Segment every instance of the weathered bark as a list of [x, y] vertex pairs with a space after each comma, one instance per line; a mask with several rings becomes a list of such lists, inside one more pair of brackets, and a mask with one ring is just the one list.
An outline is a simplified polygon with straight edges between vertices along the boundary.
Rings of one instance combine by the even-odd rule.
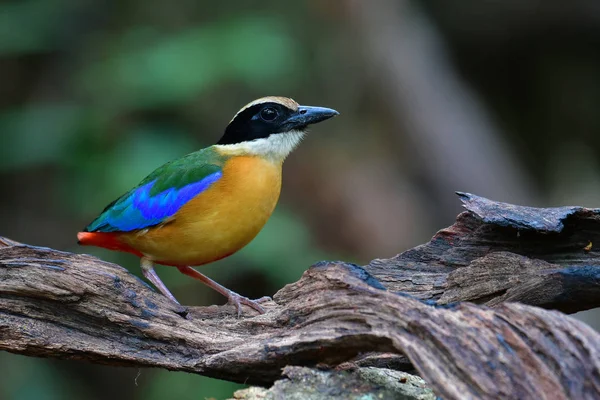
[[430, 300], [439, 305], [462, 301], [466, 301], [494, 306], [504, 302], [519, 302], [569, 313], [600, 307], [600, 252], [594, 244], [600, 245], [600, 209], [589, 209], [578, 207], [538, 208], [517, 206], [493, 201], [466, 193], [458, 193], [468, 211], [459, 215], [455, 224], [438, 232], [429, 243], [406, 251], [391, 259], [373, 261], [364, 267], [389, 290], [410, 294], [422, 300]]
[[[378, 359], [406, 356], [437, 394], [446, 399], [485, 398], [598, 398], [600, 394], [600, 335], [587, 326], [563, 314], [521, 304], [500, 303], [510, 299], [570, 311], [595, 307], [599, 297], [597, 252], [588, 245], [598, 234], [598, 211], [578, 208], [532, 209], [506, 205], [463, 194], [469, 212], [461, 214], [454, 226], [437, 234], [431, 242], [386, 261], [376, 261], [367, 267], [380, 281], [360, 267], [342, 262], [320, 263], [310, 268], [299, 281], [282, 288], [266, 306], [266, 315], [254, 316], [250, 310], [239, 320], [230, 306], [192, 307], [182, 310], [121, 267], [90, 257], [0, 240], [0, 349], [27, 355], [79, 359], [115, 365], [150, 366], [191, 372], [236, 381], [266, 385], [278, 379], [285, 365], [328, 367], [376, 364]], [[466, 299], [494, 305], [492, 309], [478, 304], [449, 302]]]

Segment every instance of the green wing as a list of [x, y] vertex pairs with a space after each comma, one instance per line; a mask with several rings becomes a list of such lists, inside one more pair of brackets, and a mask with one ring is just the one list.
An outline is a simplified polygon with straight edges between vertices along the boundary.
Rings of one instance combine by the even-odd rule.
[[207, 189], [222, 177], [222, 166], [226, 159], [218, 153], [213, 147], [209, 147], [163, 165], [149, 175], [137, 186], [107, 206], [103, 212], [90, 224], [86, 227], [85, 231], [96, 232], [124, 232], [147, 228], [160, 224], [176, 214], [179, 209], [189, 201]]

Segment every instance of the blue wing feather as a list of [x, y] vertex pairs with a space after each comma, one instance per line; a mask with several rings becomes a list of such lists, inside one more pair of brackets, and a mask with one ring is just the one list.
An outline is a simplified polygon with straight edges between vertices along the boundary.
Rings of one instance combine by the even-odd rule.
[[109, 205], [101, 215], [87, 227], [85, 231], [116, 232], [126, 232], [158, 225], [174, 215], [183, 205], [207, 189], [222, 177], [222, 171], [219, 170], [208, 175], [196, 182], [190, 183], [181, 187], [170, 187], [156, 194], [151, 194], [157, 179], [141, 185]]

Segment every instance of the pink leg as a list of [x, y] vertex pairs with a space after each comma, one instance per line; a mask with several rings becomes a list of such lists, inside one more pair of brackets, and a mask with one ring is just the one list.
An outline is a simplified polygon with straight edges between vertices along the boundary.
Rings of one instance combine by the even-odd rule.
[[202, 282], [227, 298], [229, 303], [235, 306], [239, 317], [242, 311], [241, 304], [247, 305], [262, 314], [266, 313], [264, 309], [259, 303], [269, 300], [271, 299], [267, 297], [255, 300], [251, 300], [236, 293], [228, 289], [204, 275], [193, 268], [188, 266], [184, 267], [177, 267], [183, 273]]
[[179, 305], [180, 304], [160, 279], [156, 273], [154, 269], [154, 265], [152, 261], [146, 258], [141, 258], [141, 267], [143, 274], [148, 280], [154, 284], [154, 285], [163, 295]]

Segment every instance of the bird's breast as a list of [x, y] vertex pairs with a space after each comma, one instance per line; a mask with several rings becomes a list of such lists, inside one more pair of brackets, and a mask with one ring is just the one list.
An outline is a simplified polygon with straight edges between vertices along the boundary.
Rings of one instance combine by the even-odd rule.
[[277, 203], [281, 187], [281, 163], [276, 163], [257, 157], [237, 156], [230, 159], [224, 164], [222, 177], [208, 189], [191, 200], [180, 209], [168, 223], [145, 230], [124, 235], [122, 240], [156, 262], [173, 265], [200, 265], [223, 258], [236, 252], [250, 242], [260, 231], [272, 213]]

